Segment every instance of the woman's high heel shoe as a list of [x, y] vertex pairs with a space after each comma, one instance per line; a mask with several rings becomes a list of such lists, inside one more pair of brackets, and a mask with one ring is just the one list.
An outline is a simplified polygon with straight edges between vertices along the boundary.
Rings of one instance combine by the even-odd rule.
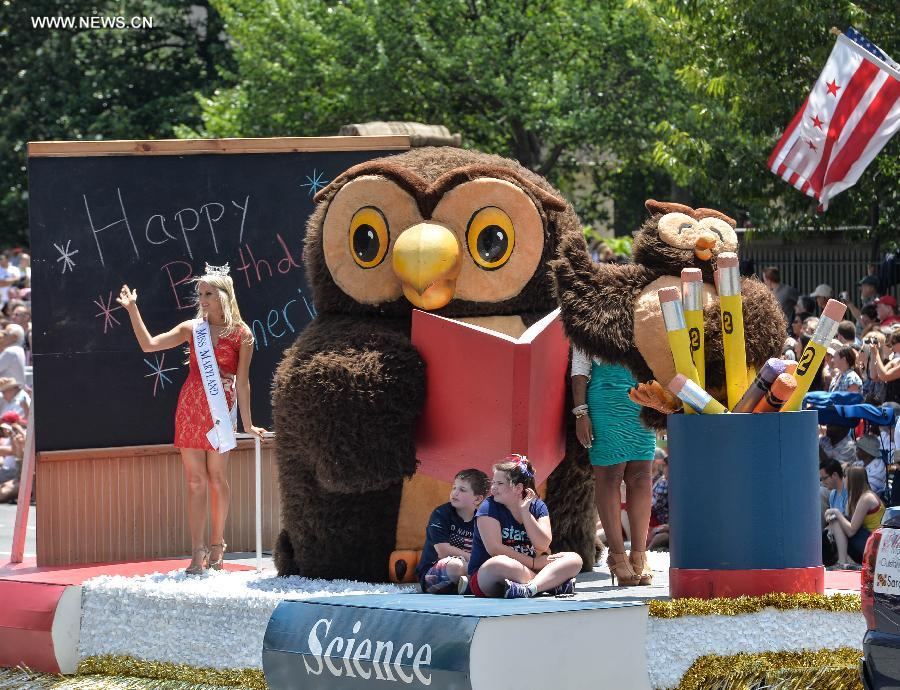
[[618, 586], [633, 586], [638, 584], [640, 579], [635, 573], [625, 553], [615, 553], [610, 551], [607, 557], [607, 563], [614, 586], [618, 580]]
[[645, 586], [652, 584], [653, 574], [648, 564], [646, 551], [638, 551], [632, 550], [629, 555], [629, 558], [632, 568], [639, 580], [638, 584]]
[[208, 568], [212, 570], [222, 570], [224, 565], [224, 555], [228, 545], [223, 541], [221, 544], [210, 544], [210, 558], [212, 553], [212, 549], [222, 549], [218, 559], [214, 560], [210, 560]]
[[186, 575], [202, 575], [204, 571], [209, 565], [209, 556], [210, 552], [205, 545], [194, 550], [192, 554], [192, 560], [189, 566], [185, 570]]

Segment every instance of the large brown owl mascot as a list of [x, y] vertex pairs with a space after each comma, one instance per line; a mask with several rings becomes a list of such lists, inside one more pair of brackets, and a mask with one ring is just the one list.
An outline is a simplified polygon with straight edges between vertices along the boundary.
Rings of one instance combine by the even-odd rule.
[[[304, 258], [318, 315], [286, 352], [274, 383], [274, 410], [283, 528], [275, 545], [274, 559], [279, 575], [386, 581], [391, 554], [397, 547], [397, 529], [404, 481], [416, 473], [416, 427], [427, 397], [425, 364], [409, 338], [413, 307], [517, 336], [556, 307], [548, 266], [564, 237], [573, 247], [583, 235], [575, 212], [545, 180], [510, 160], [460, 149], [424, 148], [358, 165], [342, 174], [316, 196], [318, 206], [308, 222]], [[548, 479], [546, 499], [554, 517], [554, 550], [576, 550], [589, 568], [594, 561], [594, 513], [592, 478], [587, 456], [569, 428], [565, 458]], [[423, 540], [427, 513], [420, 526]]]
[[[700, 268], [703, 277], [706, 377], [706, 389], [721, 402], [726, 403], [724, 359], [718, 298], [713, 279], [719, 254], [737, 251], [738, 244], [734, 220], [719, 211], [651, 200], [645, 203], [651, 216], [634, 237], [632, 265], [594, 264], [587, 253], [584, 239], [573, 235], [562, 238], [559, 259], [553, 263], [553, 272], [566, 332], [573, 344], [592, 356], [627, 366], [639, 382], [655, 380], [665, 386], [676, 375], [657, 295], [659, 288], [680, 286], [682, 268]], [[748, 367], [759, 370], [769, 357], [778, 357], [786, 332], [783, 313], [771, 292], [756, 278], [745, 279], [741, 283]], [[672, 401], [648, 392], [652, 405], [643, 407], [641, 417], [646, 426], [657, 429], [665, 428], [666, 415], [657, 409], [667, 407]]]

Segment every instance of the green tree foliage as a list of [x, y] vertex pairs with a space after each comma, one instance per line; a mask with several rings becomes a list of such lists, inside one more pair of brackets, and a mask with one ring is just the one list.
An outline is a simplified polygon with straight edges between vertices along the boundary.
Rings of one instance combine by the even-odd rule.
[[[206, 92], [215, 86], [216, 65], [228, 62], [219, 16], [202, 1], [186, 4], [177, 0], [105, 1], [90, 3], [74, 0], [0, 0], [0, 201], [0, 246], [27, 241], [26, 142], [39, 140], [116, 139], [162, 138], [174, 136], [174, 125], [199, 123], [200, 108], [194, 92]], [[33, 19], [44, 17], [144, 17], [153, 19], [153, 29], [34, 28]]]
[[[577, 195], [579, 179], [596, 176], [601, 183], [650, 144], [652, 119], [668, 98], [665, 85], [672, 78], [654, 62], [654, 47], [645, 40], [646, 21], [615, 0], [413, 0], [407, 3], [378, 0], [213, 0], [236, 47], [236, 84], [204, 100], [203, 130], [181, 129], [183, 135], [247, 136], [332, 135], [344, 124], [374, 120], [411, 120], [442, 124], [463, 134], [466, 146], [510, 156], [555, 181], [574, 198], [586, 220], [597, 217], [597, 209]], [[600, 162], [585, 173], [584, 162]]]
[[889, 143], [853, 188], [835, 197], [826, 214], [815, 214], [815, 203], [772, 174], [766, 167], [767, 158], [823, 69], [836, 39], [828, 33], [832, 26], [844, 29], [853, 24], [889, 54], [897, 55], [900, 41], [896, 32], [896, 7], [890, 3], [825, 0], [816, 3], [773, 0], [631, 0], [630, 5], [647, 19], [655, 45], [668, 48], [667, 57], [675, 72], [684, 98], [674, 100], [671, 112], [662, 114], [655, 129], [657, 135], [650, 160], [686, 191], [686, 201], [702, 200], [704, 205], [725, 209], [743, 221], [774, 230], [808, 227], [878, 225], [881, 234], [895, 233], [900, 203], [900, 137]]

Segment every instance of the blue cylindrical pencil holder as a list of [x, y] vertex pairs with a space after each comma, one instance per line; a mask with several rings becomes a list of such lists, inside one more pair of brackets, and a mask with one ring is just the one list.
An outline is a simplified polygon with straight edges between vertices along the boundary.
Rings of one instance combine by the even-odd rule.
[[670, 537], [670, 587], [672, 597], [712, 597], [824, 591], [821, 542], [817, 414], [811, 411], [761, 414], [671, 415], [668, 421]]

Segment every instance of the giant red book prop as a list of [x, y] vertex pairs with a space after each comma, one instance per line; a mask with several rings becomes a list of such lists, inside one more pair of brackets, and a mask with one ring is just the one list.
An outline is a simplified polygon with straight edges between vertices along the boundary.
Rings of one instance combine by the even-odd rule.
[[417, 443], [418, 472], [449, 483], [460, 469], [474, 467], [490, 472], [490, 467], [509, 453], [525, 453], [535, 466], [537, 483], [543, 483], [563, 458], [565, 451], [565, 410], [569, 343], [565, 337], [557, 309], [531, 326], [517, 339], [489, 329], [415, 310], [412, 319], [412, 342], [426, 363], [427, 399], [419, 427]]

